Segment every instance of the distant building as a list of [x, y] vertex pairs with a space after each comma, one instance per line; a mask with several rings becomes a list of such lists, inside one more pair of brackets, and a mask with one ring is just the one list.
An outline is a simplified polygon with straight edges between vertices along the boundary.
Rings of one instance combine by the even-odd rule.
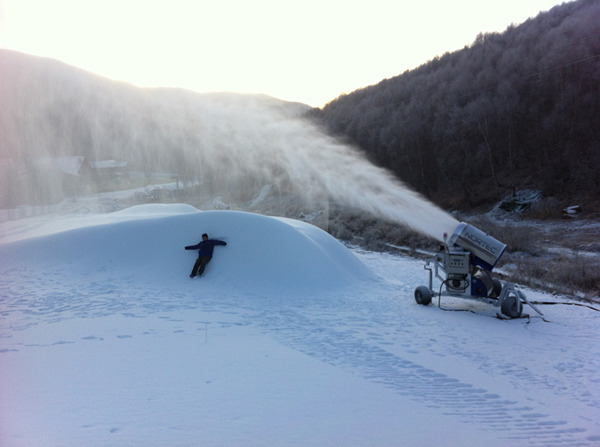
[[69, 196], [79, 195], [118, 188], [129, 181], [127, 169], [129, 163], [115, 160], [87, 161], [85, 156], [75, 156], [43, 157], [24, 159], [0, 159], [0, 208], [7, 208], [22, 205], [44, 205], [57, 203]]
[[122, 170], [128, 166], [128, 162], [120, 162], [113, 160], [105, 160], [99, 161], [90, 162], [91, 169], [106, 170], [117, 171]]
[[127, 174], [128, 162], [111, 160], [103, 160], [99, 161], [90, 161], [89, 164], [90, 169], [93, 180], [100, 189], [111, 188], [117, 185], [121, 185], [129, 180]]

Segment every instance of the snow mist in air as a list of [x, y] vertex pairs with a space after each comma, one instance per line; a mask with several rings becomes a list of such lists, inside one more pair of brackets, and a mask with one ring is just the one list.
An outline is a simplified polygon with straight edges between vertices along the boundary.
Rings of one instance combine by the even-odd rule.
[[374, 166], [356, 149], [333, 138], [303, 116], [304, 108], [267, 97], [228, 95], [207, 95], [191, 119], [188, 114], [187, 125], [192, 126], [199, 137], [197, 147], [188, 147], [197, 155], [201, 155], [201, 165], [242, 189], [269, 184], [278, 190], [302, 196], [304, 200], [316, 202], [330, 201], [362, 210], [369, 214], [406, 225], [419, 232], [442, 241], [443, 233], [451, 233], [459, 223], [453, 217], [405, 186], [384, 169]]
[[[163, 172], [175, 176], [198, 194], [197, 201], [218, 197], [233, 198], [243, 209], [243, 204], [271, 197], [314, 205], [333, 203], [358, 209], [393, 222], [399, 222], [436, 239], [454, 230], [458, 224], [455, 219], [405, 186], [386, 171], [371, 164], [358, 150], [333, 138], [306, 117], [310, 107], [265, 96], [224, 93], [199, 94], [177, 89], [143, 89], [106, 80], [52, 61], [27, 59], [10, 53], [3, 72], [10, 82], [0, 89], [4, 113], [0, 113], [0, 148], [12, 148], [8, 158], [20, 157], [24, 166], [60, 156], [88, 161], [117, 160], [127, 162], [130, 170], [142, 171], [145, 176]], [[26, 203], [55, 202], [74, 193], [72, 189], [63, 191], [62, 179], [53, 182], [45, 177], [43, 186], [34, 175], [19, 175], [20, 169], [10, 169], [12, 179], [1, 189], [14, 207]], [[107, 189], [92, 183], [90, 192]], [[129, 184], [111, 186], [126, 189]]]

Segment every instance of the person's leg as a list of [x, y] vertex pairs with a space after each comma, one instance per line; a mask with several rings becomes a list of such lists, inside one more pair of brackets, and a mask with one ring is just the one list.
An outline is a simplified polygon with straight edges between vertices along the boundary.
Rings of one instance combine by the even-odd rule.
[[195, 262], [192, 271], [190, 275], [192, 278], [196, 276], [198, 272], [198, 270], [201, 264], [201, 259], [203, 259], [199, 257]]
[[201, 257], [200, 259], [199, 257], [200, 263], [198, 271], [198, 275], [202, 276], [204, 272], [206, 265], [210, 262], [211, 258], [209, 257]]

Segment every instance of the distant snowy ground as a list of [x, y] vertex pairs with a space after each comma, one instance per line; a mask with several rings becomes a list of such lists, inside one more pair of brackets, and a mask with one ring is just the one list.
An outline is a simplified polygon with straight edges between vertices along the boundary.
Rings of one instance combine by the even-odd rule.
[[[495, 319], [495, 309], [475, 302], [442, 300], [444, 309], [474, 311], [454, 312], [415, 304], [412, 291], [428, 278], [422, 264], [404, 257], [348, 249], [317, 228], [295, 221], [230, 211], [200, 212], [186, 205], [148, 205], [108, 214], [62, 217], [49, 222], [43, 217], [0, 223], [0, 445], [4, 447], [71, 446], [429, 446], [433, 445], [540, 446], [600, 446], [600, 313], [579, 306], [541, 306], [546, 317], [506, 321]], [[196, 254], [182, 248], [197, 242], [203, 232], [229, 243], [217, 248], [204, 278], [188, 278]], [[530, 300], [567, 301], [528, 290]]]

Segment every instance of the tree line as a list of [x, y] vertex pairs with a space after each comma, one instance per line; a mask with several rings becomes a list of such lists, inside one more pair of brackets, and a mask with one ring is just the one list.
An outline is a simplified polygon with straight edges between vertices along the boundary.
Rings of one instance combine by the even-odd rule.
[[472, 44], [456, 52], [444, 54], [413, 70], [338, 98], [311, 114], [334, 133], [359, 146], [374, 163], [388, 168], [401, 179], [434, 201], [445, 207], [470, 208], [492, 203], [511, 191], [527, 188], [540, 189], [544, 195], [593, 202], [600, 197], [600, 37], [600, 3], [592, 0], [581, 0], [557, 6], [518, 26], [511, 26], [502, 33], [479, 34]]

